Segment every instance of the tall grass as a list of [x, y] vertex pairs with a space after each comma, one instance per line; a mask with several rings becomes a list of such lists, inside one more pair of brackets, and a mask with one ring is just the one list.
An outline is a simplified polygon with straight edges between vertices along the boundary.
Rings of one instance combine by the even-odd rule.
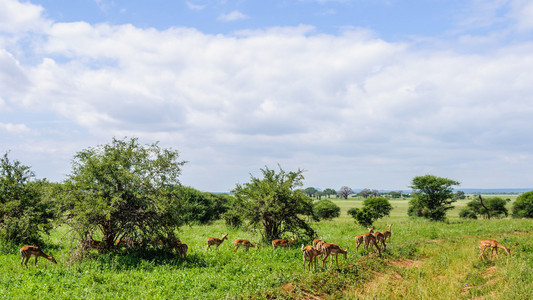
[[[247, 298], [277, 297], [284, 298], [303, 298], [317, 296], [324, 298], [413, 299], [509, 298], [518, 299], [533, 298], [532, 286], [533, 244], [531, 240], [531, 221], [506, 219], [463, 221], [452, 215], [447, 223], [406, 218], [405, 214], [407, 205], [405, 201], [392, 201], [394, 209], [391, 217], [378, 221], [375, 225], [377, 230], [385, 230], [385, 223], [392, 223], [392, 240], [383, 256], [378, 257], [363, 250], [355, 251], [354, 236], [367, 230], [355, 224], [345, 211], [361, 202], [360, 200], [337, 200], [344, 213], [340, 218], [313, 224], [320, 238], [349, 249], [348, 259], [339, 256], [339, 269], [318, 268], [317, 272], [302, 271], [301, 243], [309, 245], [310, 241], [300, 241], [289, 249], [273, 249], [268, 243], [247, 252], [241, 248], [234, 254], [232, 240], [242, 237], [258, 243], [259, 237], [245, 231], [227, 228], [221, 221], [208, 226], [187, 226], [180, 228], [179, 237], [190, 246], [187, 260], [183, 262], [176, 257], [162, 257], [149, 260], [128, 256], [103, 255], [93, 259], [67, 264], [70, 242], [63, 237], [67, 229], [61, 227], [53, 233], [43, 250], [53, 253], [60, 264], [54, 265], [41, 257], [36, 268], [30, 260], [27, 269], [20, 266], [20, 256], [17, 249], [0, 255], [0, 298], [59, 299], [135, 299], [158, 298], [166, 299]], [[506, 245], [520, 244], [513, 249], [510, 257], [500, 253], [498, 260], [482, 262], [479, 258], [478, 241], [487, 238], [493, 238]], [[228, 233], [228, 239], [216, 250], [205, 251], [207, 237], [220, 237], [222, 233]]]

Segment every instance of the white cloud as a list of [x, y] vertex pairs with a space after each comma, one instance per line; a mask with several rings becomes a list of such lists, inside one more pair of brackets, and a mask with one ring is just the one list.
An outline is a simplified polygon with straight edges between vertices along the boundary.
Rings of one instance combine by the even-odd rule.
[[249, 17], [239, 11], [236, 10], [226, 14], [222, 14], [218, 16], [217, 20], [224, 22], [230, 22], [239, 20], [248, 19]]
[[187, 7], [191, 10], [199, 11], [203, 10], [208, 6], [206, 5], [201, 5], [197, 4], [187, 1], [186, 3]]
[[20, 33], [32, 30], [41, 30], [49, 23], [42, 18], [43, 8], [39, 6], [28, 3], [21, 3], [15, 0], [2, 0], [0, 3], [0, 32], [13, 33]]
[[32, 131], [24, 124], [0, 123], [0, 132], [2, 132], [15, 135], [20, 134], [26, 134]]
[[[61, 131], [48, 138], [73, 139], [68, 148], [80, 150], [94, 142], [107, 143], [111, 137], [137, 136], [148, 142], [159, 139], [163, 145], [180, 149], [183, 159], [190, 161], [183, 173], [183, 182], [205, 190], [228, 191], [237, 182], [247, 181], [249, 173], [267, 165], [274, 166], [279, 163], [286, 169], [308, 169], [306, 176], [312, 185], [388, 188], [406, 188], [407, 181], [414, 176], [434, 171], [464, 182], [464, 186], [489, 185], [509, 186], [512, 182], [497, 182], [494, 170], [509, 167], [520, 170], [520, 165], [531, 165], [533, 158], [528, 154], [533, 145], [527, 138], [533, 129], [532, 114], [533, 45], [526, 42], [494, 47], [475, 54], [429, 49], [419, 50], [406, 43], [392, 43], [377, 38], [369, 30], [349, 29], [338, 35], [316, 34], [312, 26], [282, 27], [243, 31], [230, 35], [211, 35], [187, 28], [172, 28], [164, 31], [137, 28], [131, 25], [75, 23], [55, 23], [46, 29], [46, 39], [40, 39], [30, 55], [39, 57], [38, 63], [24, 63], [24, 52], [0, 51], [0, 99], [21, 115], [29, 112], [69, 120], [69, 125], [36, 129], [42, 134], [66, 127], [79, 127], [87, 133]], [[0, 124], [0, 132], [27, 132], [28, 128], [20, 121]], [[514, 186], [527, 186], [533, 178], [525, 173]], [[59, 161], [66, 151], [50, 151], [51, 161]]]

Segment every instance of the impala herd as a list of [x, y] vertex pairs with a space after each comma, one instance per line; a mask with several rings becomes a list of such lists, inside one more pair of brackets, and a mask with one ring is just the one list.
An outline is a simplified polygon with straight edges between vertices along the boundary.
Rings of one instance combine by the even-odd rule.
[[[326, 260], [330, 256], [330, 269], [333, 263], [333, 256], [335, 256], [337, 268], [338, 268], [338, 255], [341, 254], [347, 259], [347, 253], [349, 248], [343, 250], [339, 245], [332, 243], [327, 243], [320, 239], [314, 239], [311, 245], [305, 246], [302, 244], [301, 249], [303, 256], [303, 269], [305, 272], [305, 265], [308, 261], [308, 269], [310, 272], [313, 261], [316, 270], [317, 260], [321, 255], [322, 265], [325, 268]], [[374, 232], [374, 228], [367, 228], [368, 232], [355, 236], [356, 248], [357, 252], [360, 245], [364, 243], [364, 250], [371, 251], [375, 245], [378, 256], [381, 256], [381, 252], [386, 250], [386, 241], [391, 242], [391, 230], [392, 224], [387, 224], [388, 230]], [[24, 246], [19, 250], [22, 257], [21, 265], [27, 266], [28, 261], [33, 255], [35, 259], [36, 266], [38, 257], [43, 257], [53, 263], [58, 264], [53, 256], [45, 254], [38, 246]], [[479, 241], [479, 248], [481, 249], [480, 258], [485, 260], [483, 255], [486, 249], [490, 249], [490, 259], [493, 260], [493, 254], [497, 253], [498, 249], [502, 249], [510, 256], [510, 247], [506, 247], [502, 245], [495, 240], [489, 239]], [[177, 254], [180, 259], [185, 260], [188, 249], [187, 245], [179, 241], [170, 243], [168, 242], [159, 241], [159, 243], [170, 249], [175, 249]], [[82, 248], [86, 250], [95, 249], [100, 249], [103, 242], [94, 240], [91, 238], [81, 242]], [[296, 243], [294, 237], [289, 240], [283, 239], [276, 239], [271, 242], [274, 250], [279, 247], [287, 248], [291, 245]], [[249, 240], [243, 239], [236, 239], [233, 243], [235, 253], [241, 245], [246, 248], [246, 252], [250, 247], [257, 248], [257, 245], [252, 244]], [[207, 252], [211, 246], [216, 246], [216, 250], [227, 238], [228, 234], [223, 234], [221, 239], [212, 237], [207, 239]], [[116, 242], [116, 246], [125, 246], [140, 243], [125, 239], [120, 239]]]

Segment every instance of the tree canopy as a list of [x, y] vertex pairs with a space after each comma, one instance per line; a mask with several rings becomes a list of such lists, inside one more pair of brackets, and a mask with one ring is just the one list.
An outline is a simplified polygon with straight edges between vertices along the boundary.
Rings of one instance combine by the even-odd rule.
[[381, 197], [373, 197], [369, 198], [366, 198], [363, 203], [362, 209], [352, 208], [347, 212], [361, 225], [367, 227], [371, 226], [376, 220], [384, 217], [389, 215], [392, 209], [391, 205], [387, 198]]
[[35, 243], [40, 241], [42, 232], [47, 235], [52, 228], [52, 223], [54, 216], [54, 210], [51, 202], [46, 200], [41, 194], [42, 186], [46, 185], [46, 180], [35, 180], [35, 176], [30, 167], [22, 164], [17, 160], [11, 161], [8, 157], [8, 152], [0, 160], [0, 239], [8, 243], [18, 244], [23, 243]]
[[109, 250], [120, 238], [127, 238], [148, 241], [153, 239], [174, 238], [174, 230], [185, 222], [179, 197], [181, 191], [175, 187], [179, 185], [180, 167], [187, 162], [178, 161], [178, 151], [160, 148], [158, 143], [141, 146], [136, 138], [119, 140], [114, 138], [110, 144], [89, 148], [76, 154], [73, 161], [72, 171], [65, 184], [65, 219], [74, 229], [80, 239], [87, 239], [97, 233], [102, 236], [102, 250]]
[[237, 199], [236, 203], [240, 205], [240, 210], [253, 228], [259, 230], [264, 240], [268, 241], [274, 239], [280, 238], [284, 233], [290, 233], [296, 235], [305, 235], [312, 238], [315, 234], [314, 231], [307, 222], [302, 219], [301, 216], [312, 216], [312, 200], [304, 194], [303, 190], [296, 188], [301, 186], [304, 178], [302, 169], [295, 172], [286, 172], [279, 166], [279, 173], [266, 167], [261, 170], [262, 174], [262, 178], [251, 176], [250, 182], [242, 185], [237, 184], [236, 188], [232, 191]]
[[408, 214], [411, 216], [418, 216], [430, 219], [430, 220], [441, 221], [445, 219], [447, 211], [453, 208], [452, 203], [456, 201], [453, 197], [453, 186], [461, 184], [457, 181], [432, 175], [426, 175], [424, 176], [417, 176], [412, 179], [411, 187], [414, 193], [413, 198], [409, 203]]
[[512, 214], [513, 218], [533, 218], [533, 191], [529, 191], [518, 196], [517, 200], [513, 203]]

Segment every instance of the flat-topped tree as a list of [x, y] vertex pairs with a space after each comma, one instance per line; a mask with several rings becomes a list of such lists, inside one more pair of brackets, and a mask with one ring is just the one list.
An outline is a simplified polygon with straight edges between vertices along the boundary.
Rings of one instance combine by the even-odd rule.
[[453, 186], [461, 184], [457, 181], [432, 175], [414, 177], [410, 186], [413, 190], [413, 199], [409, 201], [408, 216], [417, 216], [436, 221], [442, 221], [445, 219], [447, 210], [453, 209], [452, 203], [455, 202], [453, 191]]

